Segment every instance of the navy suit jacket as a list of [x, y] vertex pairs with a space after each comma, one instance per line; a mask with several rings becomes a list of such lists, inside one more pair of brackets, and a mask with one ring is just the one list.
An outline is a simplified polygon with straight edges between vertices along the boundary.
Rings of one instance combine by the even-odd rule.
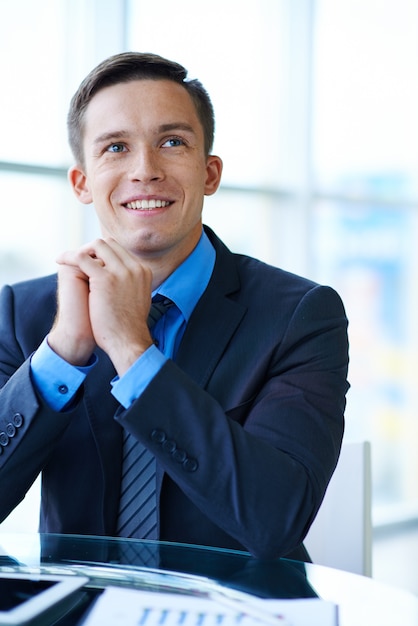
[[301, 544], [319, 507], [336, 464], [342, 442], [348, 360], [347, 321], [342, 303], [335, 291], [243, 255], [232, 254], [212, 232], [206, 229], [216, 250], [216, 262], [211, 280], [190, 318], [175, 361], [168, 361], [142, 394], [127, 411], [110, 395], [110, 382], [116, 373], [108, 357], [98, 349], [98, 363], [88, 376], [70, 411], [54, 413], [37, 394], [31, 381], [30, 358], [51, 327], [56, 310], [56, 276], [45, 277], [2, 288], [0, 304], [0, 519], [4, 519], [23, 497], [38, 474], [42, 471], [41, 532], [115, 535], [120, 490], [122, 426], [132, 432], [157, 456], [160, 539], [247, 550], [257, 557], [270, 558], [286, 555], [303, 558]]

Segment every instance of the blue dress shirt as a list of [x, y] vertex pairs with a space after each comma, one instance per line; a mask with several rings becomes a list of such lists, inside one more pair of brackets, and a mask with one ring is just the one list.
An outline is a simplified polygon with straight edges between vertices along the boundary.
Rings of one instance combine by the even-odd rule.
[[[147, 349], [121, 378], [117, 377], [111, 381], [111, 392], [124, 408], [128, 408], [134, 400], [138, 398], [161, 368], [167, 359], [175, 357], [189, 319], [198, 301], [208, 285], [215, 262], [215, 251], [206, 234], [202, 231], [202, 235], [194, 250], [176, 270], [152, 293], [153, 298], [157, 293], [172, 300], [174, 304], [156, 324], [153, 329], [153, 335], [158, 343], [158, 348], [154, 345]], [[64, 410], [71, 402], [88, 373], [95, 364], [98, 358], [93, 355], [91, 362], [84, 367], [72, 366], [56, 354], [49, 346], [46, 338], [31, 358], [31, 371], [34, 384], [45, 401], [56, 411]]]

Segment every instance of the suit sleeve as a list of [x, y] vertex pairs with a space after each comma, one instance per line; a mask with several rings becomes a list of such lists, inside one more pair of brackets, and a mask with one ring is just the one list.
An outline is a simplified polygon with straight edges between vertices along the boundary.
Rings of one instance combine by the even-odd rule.
[[255, 326], [251, 317], [242, 321], [205, 390], [170, 360], [130, 409], [117, 415], [117, 419], [149, 447], [170, 476], [187, 496], [203, 513], [255, 556], [270, 558], [286, 554], [302, 542], [317, 512], [338, 459], [343, 433], [348, 361], [347, 321], [341, 300], [334, 290], [315, 285], [300, 298], [278, 339], [262, 324]]
[[[33, 340], [24, 345], [16, 338], [16, 315], [13, 290], [9, 287], [3, 287], [0, 296], [0, 451], [0, 520], [4, 519], [20, 502], [45, 464], [52, 448], [69, 423], [69, 415], [60, 415], [48, 408], [39, 398], [32, 383], [30, 369], [30, 358], [31, 348], [36, 349], [38, 341], [35, 329], [32, 334]], [[30, 302], [23, 309], [26, 318], [30, 322]], [[48, 323], [46, 315], [43, 323]]]

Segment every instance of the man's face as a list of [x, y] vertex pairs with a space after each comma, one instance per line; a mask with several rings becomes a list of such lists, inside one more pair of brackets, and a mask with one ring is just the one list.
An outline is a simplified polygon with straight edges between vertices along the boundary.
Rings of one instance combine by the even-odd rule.
[[93, 202], [100, 222], [103, 236], [114, 238], [128, 250], [144, 258], [168, 255], [178, 264], [191, 252], [200, 237], [203, 196], [213, 194], [219, 185], [222, 167], [221, 159], [214, 156], [205, 157], [203, 129], [190, 96], [182, 86], [168, 80], [147, 80], [122, 83], [102, 89], [92, 99], [85, 112], [83, 145], [84, 151], [84, 166], [78, 165], [70, 170], [69, 177], [78, 199], [85, 204]]

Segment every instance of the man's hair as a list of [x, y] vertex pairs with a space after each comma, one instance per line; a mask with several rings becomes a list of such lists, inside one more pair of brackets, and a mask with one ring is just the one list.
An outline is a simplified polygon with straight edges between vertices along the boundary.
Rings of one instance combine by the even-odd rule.
[[179, 64], [155, 54], [134, 52], [127, 52], [114, 55], [103, 61], [87, 75], [72, 98], [67, 120], [69, 141], [70, 146], [77, 163], [84, 164], [83, 147], [84, 119], [86, 108], [95, 94], [106, 87], [136, 80], [150, 79], [155, 80], [170, 80], [183, 86], [189, 94], [193, 102], [204, 133], [204, 147], [206, 155], [210, 154], [213, 147], [214, 133], [214, 111], [209, 95], [198, 79], [187, 80], [187, 70]]

